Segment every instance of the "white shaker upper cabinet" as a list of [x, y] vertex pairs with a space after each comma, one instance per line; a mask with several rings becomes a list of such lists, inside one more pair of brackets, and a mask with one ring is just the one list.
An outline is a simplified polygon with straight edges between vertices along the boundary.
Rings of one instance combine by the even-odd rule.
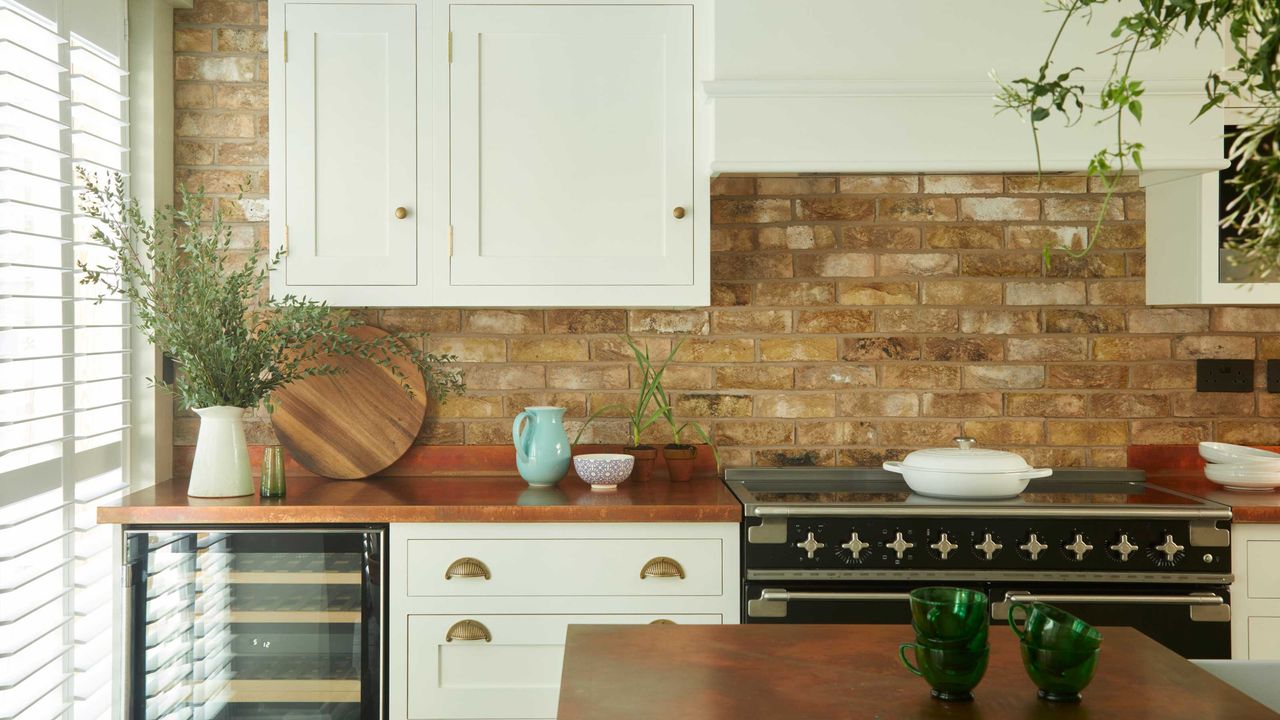
[[419, 267], [418, 238], [421, 211], [429, 207], [418, 198], [417, 8], [411, 4], [346, 3], [342, 4], [273, 2], [271, 8], [271, 139], [273, 191], [272, 248], [288, 247], [286, 258], [271, 280], [274, 294], [300, 293], [338, 305], [426, 304], [430, 302], [426, 273]]
[[476, 5], [449, 5], [451, 56], [448, 69], [449, 233], [447, 272], [435, 288], [438, 305], [705, 305], [709, 303], [706, 179], [695, 179], [695, 29], [693, 5]]

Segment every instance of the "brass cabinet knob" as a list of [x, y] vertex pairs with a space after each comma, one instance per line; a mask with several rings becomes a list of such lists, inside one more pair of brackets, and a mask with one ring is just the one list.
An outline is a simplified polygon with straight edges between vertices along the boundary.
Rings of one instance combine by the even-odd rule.
[[651, 559], [643, 566], [640, 572], [640, 577], [642, 580], [648, 577], [677, 577], [681, 579], [685, 579], [685, 572], [681, 564], [672, 558], [663, 556], [659, 556]]
[[445, 642], [482, 640], [486, 642], [492, 642], [492, 636], [487, 627], [478, 621], [468, 619], [464, 619], [452, 625], [446, 632]]
[[444, 577], [447, 581], [455, 577], [462, 578], [482, 578], [486, 580], [491, 579], [491, 573], [486, 564], [476, 558], [464, 557], [456, 560], [447, 567]]
[[684, 207], [677, 206], [673, 211], [674, 218], [678, 219], [682, 219], [686, 216], [686, 211]]
[[408, 212], [405, 207], [397, 207], [394, 212], [395, 217], [398, 219], [403, 219], [407, 217]]

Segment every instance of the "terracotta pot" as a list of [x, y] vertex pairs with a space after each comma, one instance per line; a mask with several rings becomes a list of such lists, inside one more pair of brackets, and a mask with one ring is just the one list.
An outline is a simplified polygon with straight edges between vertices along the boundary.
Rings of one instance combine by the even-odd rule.
[[688, 482], [691, 476], [698, 448], [692, 445], [668, 445], [663, 447], [663, 454], [667, 467], [670, 480], [674, 482]]
[[650, 446], [623, 447], [622, 452], [634, 457], [634, 466], [630, 477], [638, 482], [644, 482], [650, 479], [657, 454], [657, 450]]

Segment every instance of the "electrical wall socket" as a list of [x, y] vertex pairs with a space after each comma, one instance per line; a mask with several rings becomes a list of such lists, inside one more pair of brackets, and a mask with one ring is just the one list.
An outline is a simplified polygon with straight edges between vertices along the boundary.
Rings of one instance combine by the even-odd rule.
[[1242, 359], [1197, 359], [1196, 364], [1196, 390], [1200, 392], [1253, 392], [1254, 361]]
[[1266, 388], [1268, 393], [1280, 393], [1280, 359], [1270, 359], [1266, 361]]

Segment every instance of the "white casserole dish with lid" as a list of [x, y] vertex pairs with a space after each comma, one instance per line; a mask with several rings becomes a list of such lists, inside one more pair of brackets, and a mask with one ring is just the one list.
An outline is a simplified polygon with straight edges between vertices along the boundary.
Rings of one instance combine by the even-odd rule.
[[973, 438], [961, 437], [956, 439], [957, 447], [925, 449], [912, 452], [903, 461], [888, 461], [883, 464], [884, 470], [902, 474], [909, 488], [917, 493], [934, 497], [968, 499], [987, 499], [1015, 497], [1023, 491], [1031, 479], [1046, 477], [1052, 474], [1052, 469], [1031, 467], [1021, 456], [1011, 452], [975, 447]]

